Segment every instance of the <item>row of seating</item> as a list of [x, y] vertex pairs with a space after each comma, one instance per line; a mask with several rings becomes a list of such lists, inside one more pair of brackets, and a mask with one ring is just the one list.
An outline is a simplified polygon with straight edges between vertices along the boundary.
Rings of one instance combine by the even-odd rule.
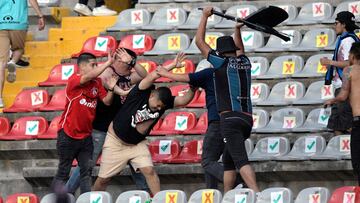
[[[201, 202], [224, 203], [280, 203], [278, 202], [287, 203], [342, 203], [340, 202], [354, 203], [359, 194], [359, 187], [351, 186], [345, 186], [335, 189], [331, 194], [329, 189], [325, 187], [311, 187], [301, 190], [295, 198], [291, 189], [283, 187], [274, 187], [265, 189], [257, 195], [253, 190], [246, 188], [236, 188], [223, 195], [220, 191], [212, 189], [203, 189], [195, 191], [188, 200], [184, 191], [178, 190], [164, 190], [157, 193], [150, 202], [151, 197], [149, 193], [145, 191], [135, 190], [121, 193], [116, 199], [115, 203], [145, 203], [149, 202], [156, 203], [162, 203], [166, 202], [173, 203], [197, 203]], [[92, 191], [80, 195], [76, 201], [75, 198], [72, 194], [68, 194], [69, 203], [82, 203], [91, 202], [114, 203], [111, 193], [98, 191]], [[18, 193], [10, 195], [6, 198], [5, 203], [25, 202], [30, 203], [51, 203], [55, 202], [55, 194], [51, 193], [46, 195], [39, 201], [40, 198], [31, 193]]]

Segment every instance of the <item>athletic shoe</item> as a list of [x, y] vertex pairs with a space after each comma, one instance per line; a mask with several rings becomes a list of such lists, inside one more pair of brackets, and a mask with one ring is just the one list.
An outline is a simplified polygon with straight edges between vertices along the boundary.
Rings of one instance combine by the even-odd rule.
[[4, 106], [3, 100], [4, 99], [0, 98], [0, 108], [3, 108]]
[[21, 59], [15, 64], [19, 67], [26, 67], [30, 65], [29, 62], [25, 61]]
[[92, 15], [97, 16], [110, 16], [117, 15], [117, 12], [107, 8], [104, 4], [103, 6], [97, 7], [94, 8], [92, 14]]
[[8, 70], [7, 81], [11, 83], [15, 82], [16, 78], [16, 64], [14, 62], [10, 61], [11, 62], [8, 62], [7, 66]]
[[83, 4], [77, 3], [74, 8], [74, 11], [82, 15], [87, 16], [91, 16], [92, 14], [92, 13], [88, 6]]

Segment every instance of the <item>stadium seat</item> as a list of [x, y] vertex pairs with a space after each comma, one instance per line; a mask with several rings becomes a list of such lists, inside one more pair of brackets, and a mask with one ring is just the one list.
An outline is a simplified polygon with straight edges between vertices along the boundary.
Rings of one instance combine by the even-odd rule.
[[297, 139], [294, 144], [291, 151], [286, 155], [277, 158], [277, 160], [309, 160], [312, 156], [320, 154], [324, 151], [326, 146], [326, 142], [324, 138], [321, 136], [315, 135], [311, 135], [309, 136], [303, 136]]
[[298, 100], [293, 102], [293, 104], [299, 105], [310, 104], [322, 104], [328, 99], [330, 99], [334, 97], [334, 92], [335, 90], [333, 86], [331, 85], [324, 85], [324, 81], [318, 81], [310, 84], [303, 98], [301, 98]]
[[303, 97], [305, 91], [305, 87], [303, 83], [294, 81], [289, 81], [287, 82], [282, 82], [275, 84], [270, 93], [268, 97], [265, 101], [257, 102], [257, 105], [262, 106], [286, 105], [287, 105], [291, 104]]
[[190, 130], [195, 127], [196, 123], [196, 115], [192, 112], [170, 112], [170, 113], [166, 115], [159, 129], [154, 132], [158, 135], [173, 135], [182, 134], [185, 132]]
[[153, 128], [150, 133], [150, 135], [158, 135], [158, 133], [156, 132], [160, 127], [163, 121], [161, 118], [160, 118], [157, 123], [153, 126]]
[[203, 190], [198, 190], [193, 193], [190, 197], [188, 203], [193, 203], [206, 202], [217, 203], [221, 203], [222, 197], [222, 195], [220, 191], [213, 189], [201, 189]]
[[254, 142], [249, 138], [247, 139], [246, 139], [244, 143], [245, 143], [245, 148], [248, 156], [253, 152], [254, 148]]
[[288, 49], [291, 51], [316, 51], [323, 50], [332, 45], [333, 45], [336, 39], [336, 34], [334, 30], [333, 29], [323, 28], [315, 28], [317, 29], [312, 29], [305, 33], [301, 42], [299, 46]]
[[[213, 49], [216, 50], [216, 41], [218, 37], [224, 36], [224, 34], [220, 32], [207, 32], [205, 38], [206, 43]], [[199, 49], [196, 44], [196, 38], [195, 35], [188, 49], [184, 50], [184, 53], [189, 54], [199, 54], [201, 53]]]
[[291, 132], [292, 130], [297, 128], [303, 125], [305, 119], [304, 118], [304, 111], [298, 108], [287, 107], [287, 108], [280, 109], [271, 114], [273, 115], [272, 116], [269, 122], [266, 126], [267, 127], [261, 128], [256, 130], [257, 133], [282, 133]]
[[202, 135], [206, 133], [208, 126], [208, 117], [207, 112], [203, 112], [205, 113], [201, 114], [195, 126], [195, 127], [188, 131], [185, 131], [184, 134], [189, 134]]
[[149, 51], [153, 48], [154, 44], [154, 40], [150, 35], [144, 34], [135, 34], [133, 35], [128, 35], [122, 38], [119, 44], [119, 47], [126, 48], [127, 48], [133, 51], [138, 55], [142, 55], [144, 52]]
[[291, 4], [281, 4], [277, 5], [274, 5], [281, 8], [287, 12], [288, 14], [288, 18], [282, 23], [280, 24], [288, 24], [286, 23], [291, 22], [295, 20], [298, 14], [298, 10], [297, 7]]
[[23, 90], [17, 95], [13, 104], [8, 108], [6, 108], [2, 111], [5, 113], [29, 112], [37, 111], [38, 109], [43, 107], [47, 105], [49, 101], [49, 96], [47, 91], [45, 90], [34, 89], [31, 89], [27, 90]]
[[40, 108], [39, 111], [62, 111], [65, 109], [66, 97], [66, 93], [65, 89], [60, 89], [55, 92], [50, 101], [46, 106]]
[[360, 187], [350, 186], [346, 186], [338, 188], [337, 189], [333, 191], [329, 200], [328, 203], [358, 203], [360, 200]]
[[[46, 195], [41, 199], [40, 203], [55, 203], [56, 201], [56, 194], [52, 193]], [[68, 196], [67, 203], [75, 203], [76, 201], [74, 195], [73, 195], [69, 193], [66, 195]]]
[[51, 122], [49, 126], [49, 127], [45, 133], [37, 136], [37, 139], [56, 139], [57, 137], [57, 133], [60, 128], [60, 122], [59, 124], [61, 117], [62, 116], [58, 116], [54, 118]]
[[322, 22], [325, 23], [334, 23], [335, 21], [335, 19], [338, 13], [342, 11], [348, 11], [353, 13], [355, 17], [355, 19], [358, 23], [360, 20], [360, 8], [359, 1], [345, 1], [347, 2], [342, 2], [339, 4], [337, 6], [332, 17], [329, 19]]
[[265, 83], [252, 83], [251, 86], [251, 100], [253, 105], [255, 105], [259, 102], [265, 101], [266, 100], [268, 96], [270, 91], [269, 86]]
[[289, 41], [285, 41], [276, 36], [272, 35], [270, 37], [267, 43], [264, 47], [256, 49], [256, 52], [281, 52], [286, 51], [290, 48], [298, 46], [300, 44], [302, 37], [301, 33], [299, 31], [295, 30], [281, 30], [282, 33], [289, 35], [290, 39]]
[[1, 196], [0, 197], [0, 203], [3, 203], [3, 200]]
[[186, 193], [180, 190], [164, 190], [155, 194], [155, 195], [152, 200], [152, 203], [161, 203], [168, 202], [183, 203], [187, 203], [187, 198]]
[[335, 160], [346, 159], [350, 159], [350, 135], [339, 135], [332, 138], [331, 138], [326, 148], [322, 154], [312, 156], [311, 159], [316, 160]]
[[198, 95], [195, 95], [194, 98], [186, 107], [193, 108], [202, 108], [206, 106], [206, 95], [205, 90], [200, 89], [195, 93], [198, 93]]
[[255, 192], [251, 189], [247, 188], [244, 188], [240, 189], [234, 189], [227, 192], [224, 196], [222, 200], [222, 203], [255, 203], [256, 201], [256, 197]]
[[10, 121], [9, 122], [8, 118], [4, 117], [0, 117], [0, 137], [7, 135], [7, 134], [10, 130], [11, 126]]
[[293, 132], [314, 132], [323, 131], [327, 130], [327, 126], [329, 118], [331, 113], [331, 109], [330, 108], [326, 109], [321, 108], [317, 108], [312, 110], [307, 117], [306, 121], [305, 121], [304, 125], [298, 128], [293, 129]]
[[153, 16], [151, 21], [148, 25], [142, 26], [142, 28], [140, 29], [147, 30], [172, 30], [185, 23], [187, 16], [187, 14], [185, 10], [179, 7], [163, 7], [156, 11]]
[[36, 116], [30, 116], [26, 117], [22, 117], [16, 120], [13, 125], [12, 128], [8, 134], [0, 137], [0, 140], [26, 140], [35, 139], [38, 137], [37, 136], [41, 135], [46, 132], [46, 131], [48, 127], [48, 123], [46, 119], [42, 117]]
[[300, 192], [297, 196], [295, 203], [307, 203], [311, 202], [312, 203], [328, 203], [329, 198], [330, 198], [330, 190], [324, 187], [309, 187], [311, 188], [306, 188], [301, 191]]
[[200, 163], [201, 161], [202, 150], [203, 144], [203, 140], [193, 140], [186, 143], [185, 143], [183, 148], [179, 155], [168, 161], [170, 162], [167, 163]]
[[209, 68], [213, 68], [212, 64], [209, 63], [206, 59], [202, 59], [197, 65], [196, 70], [195, 72], [199, 72], [205, 69]]
[[268, 124], [269, 120], [269, 116], [268, 112], [262, 109], [254, 108], [253, 111], [253, 123], [252, 132], [256, 132], [258, 128], [259, 129], [263, 128]]
[[323, 2], [315, 2], [311, 3], [308, 3], [303, 6], [302, 7], [299, 13], [299, 14], [295, 20], [287, 23], [289, 25], [299, 25], [314, 24], [318, 24], [329, 19], [332, 16], [333, 12], [333, 7], [331, 4]]
[[277, 158], [285, 155], [289, 153], [290, 149], [290, 141], [285, 137], [266, 137], [268, 138], [263, 138], [259, 140], [256, 144], [255, 148], [248, 158], [249, 158], [250, 161], [262, 161], [273, 160]]
[[117, 43], [116, 39], [112, 36], [96, 36], [90, 38], [86, 40], [80, 52], [72, 55], [72, 58], [77, 58], [80, 54], [85, 53], [90, 53], [96, 56], [97, 57], [107, 57], [108, 55], [108, 51], [112, 51], [111, 52], [115, 51], [117, 47]]
[[295, 55], [286, 55], [284, 56], [280, 56], [275, 58], [272, 62], [267, 72], [263, 75], [261, 75], [257, 76], [257, 79], [275, 79], [291, 77], [294, 74], [300, 72], [304, 64], [304, 60], [301, 56]]
[[[227, 9], [225, 13], [227, 15], [235, 16], [241, 18], [245, 18], [251, 14], [252, 13], [258, 10], [258, 9], [256, 6], [252, 5], [235, 5], [237, 6], [233, 6]], [[234, 28], [235, 26], [235, 22], [230, 20], [223, 18], [221, 22], [215, 25], [215, 28]]]
[[150, 198], [150, 196], [148, 192], [140, 190], [132, 190], [130, 191], [124, 192], [119, 195], [115, 203], [146, 203]]
[[[262, 32], [256, 31], [241, 31], [242, 40], [243, 42], [244, 48], [246, 52], [251, 52], [255, 51], [259, 48], [263, 47], [264, 45], [264, 35]], [[233, 37], [234, 33], [232, 36]]]
[[39, 203], [40, 201], [37, 195], [32, 193], [18, 193], [7, 196], [5, 203], [20, 203], [24, 202], [29, 203]]
[[53, 67], [48, 77], [45, 81], [41, 82], [38, 83], [39, 86], [55, 86], [66, 85], [68, 80], [73, 74], [78, 72], [78, 68], [77, 64], [58, 64]]
[[81, 203], [98, 202], [107, 203], [111, 203], [113, 202], [111, 194], [107, 192], [101, 191], [90, 191], [92, 192], [87, 192], [80, 195], [77, 200], [76, 203]]
[[[183, 25], [178, 26], [178, 29], [197, 29], [199, 25], [202, 14], [202, 11], [197, 8], [195, 8], [191, 10], [186, 21]], [[210, 17], [209, 17], [207, 21], [207, 28], [212, 28], [221, 21], [222, 18], [218, 16], [214, 15]], [[222, 12], [220, 8], [216, 7], [213, 7], [215, 11]], [[178, 1], [180, 0], [176, 0]]]
[[301, 71], [293, 74], [292, 77], [297, 78], [319, 77], [324, 77], [325, 74], [327, 70], [326, 67], [321, 65], [320, 60], [321, 58], [325, 58], [332, 59], [332, 54], [316, 54], [318, 55], [314, 55], [308, 58], [304, 67]]
[[152, 142], [149, 145], [149, 149], [154, 163], [166, 163], [178, 156], [180, 154], [181, 148], [178, 140], [157, 140]]
[[264, 75], [268, 70], [269, 66], [269, 62], [267, 58], [265, 57], [249, 57], [249, 59], [251, 63], [251, 73], [252, 79], [256, 79], [258, 75], [259, 76]]
[[60, 0], [43, 0], [41, 1], [39, 0], [37, 1], [40, 7], [59, 7], [60, 5]]
[[114, 26], [107, 28], [107, 31], [120, 31], [137, 30], [141, 29], [141, 27], [149, 24], [150, 23], [151, 15], [149, 11], [145, 9], [128, 9], [124, 10], [118, 15], [117, 20]]
[[139, 0], [139, 4], [140, 3], [148, 4], [147, 3], [149, 4], [156, 3], [167, 3], [175, 1], [173, 0]]
[[[189, 59], [185, 59], [182, 64], [182, 67], [172, 69], [171, 72], [175, 74], [182, 74], [193, 73], [195, 71], [195, 67], [194, 63], [190, 60]], [[162, 78], [157, 79], [156, 82], [170, 82], [173, 80], [169, 80], [171, 79], [160, 77]], [[167, 60], [161, 65], [164, 66], [165, 66], [173, 62], [173, 60]]]
[[293, 194], [291, 190], [287, 188], [279, 187], [276, 187], [272, 188], [268, 188], [262, 191], [259, 196], [256, 202], [259, 203], [274, 203], [279, 202], [288, 203], [292, 203], [294, 202], [293, 198]]
[[137, 63], [143, 66], [148, 73], [152, 72], [153, 71], [157, 68], [158, 64], [156, 62], [148, 60], [138, 60]]
[[144, 55], [153, 55], [172, 54], [176, 54], [176, 53], [186, 49], [189, 47], [190, 41], [189, 36], [183, 33], [172, 33], [170, 34], [165, 34], [158, 37], [152, 50], [144, 53]]

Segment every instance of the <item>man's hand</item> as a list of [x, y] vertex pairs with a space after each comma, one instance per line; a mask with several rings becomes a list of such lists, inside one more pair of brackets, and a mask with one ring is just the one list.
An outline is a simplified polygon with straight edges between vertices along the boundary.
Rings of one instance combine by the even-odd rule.
[[335, 100], [333, 99], [329, 99], [331, 100], [327, 100], [324, 104], [324, 108], [326, 108], [330, 106], [335, 103]]
[[241, 29], [244, 25], [244, 23], [236, 23], [236, 27], [237, 29]]
[[213, 16], [213, 7], [208, 6], [204, 8], [203, 11], [203, 16], [210, 17], [212, 14]]
[[116, 84], [118, 80], [118, 76], [114, 75], [113, 74], [110, 78], [106, 78], [105, 81], [105, 85], [107, 89], [113, 91]]
[[112, 54], [110, 50], [108, 52], [107, 62], [106, 60], [105, 64], [106, 66], [110, 66], [115, 60], [115, 54]]
[[332, 60], [331, 60], [327, 58], [321, 58], [320, 61], [321, 65], [326, 65], [324, 66], [331, 65]]
[[166, 77], [166, 75], [168, 72], [168, 70], [161, 66], [160, 66], [158, 67], [157, 67], [156, 71], [158, 75], [160, 75], [162, 77]]
[[116, 50], [116, 54], [119, 59], [123, 62], [128, 63], [130, 63], [132, 59], [132, 56], [128, 54], [126, 50], [122, 48], [120, 48]]
[[173, 64], [175, 68], [183, 66], [182, 65], [182, 61], [183, 63], [186, 58], [185, 53], [181, 52], [179, 52], [173, 61]]
[[38, 29], [39, 31], [44, 30], [45, 26], [45, 22], [44, 17], [40, 17], [38, 21]]

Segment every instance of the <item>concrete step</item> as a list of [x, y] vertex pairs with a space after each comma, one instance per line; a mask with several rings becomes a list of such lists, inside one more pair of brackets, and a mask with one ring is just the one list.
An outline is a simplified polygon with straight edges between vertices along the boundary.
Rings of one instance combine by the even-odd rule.
[[66, 40], [75, 41], [79, 41], [83, 42], [87, 39], [94, 36], [98, 36], [100, 32], [104, 30], [105, 29], [86, 29], [84, 28], [82, 29], [74, 27], [73, 29], [53, 28], [52, 27], [49, 31], [49, 41], [62, 41]]
[[117, 16], [107, 16], [95, 17], [91, 17], [87, 16], [89, 17], [66, 17], [62, 18], [61, 27], [63, 29], [75, 29], [73, 28], [82, 29], [104, 29], [111, 26], [115, 24]]

